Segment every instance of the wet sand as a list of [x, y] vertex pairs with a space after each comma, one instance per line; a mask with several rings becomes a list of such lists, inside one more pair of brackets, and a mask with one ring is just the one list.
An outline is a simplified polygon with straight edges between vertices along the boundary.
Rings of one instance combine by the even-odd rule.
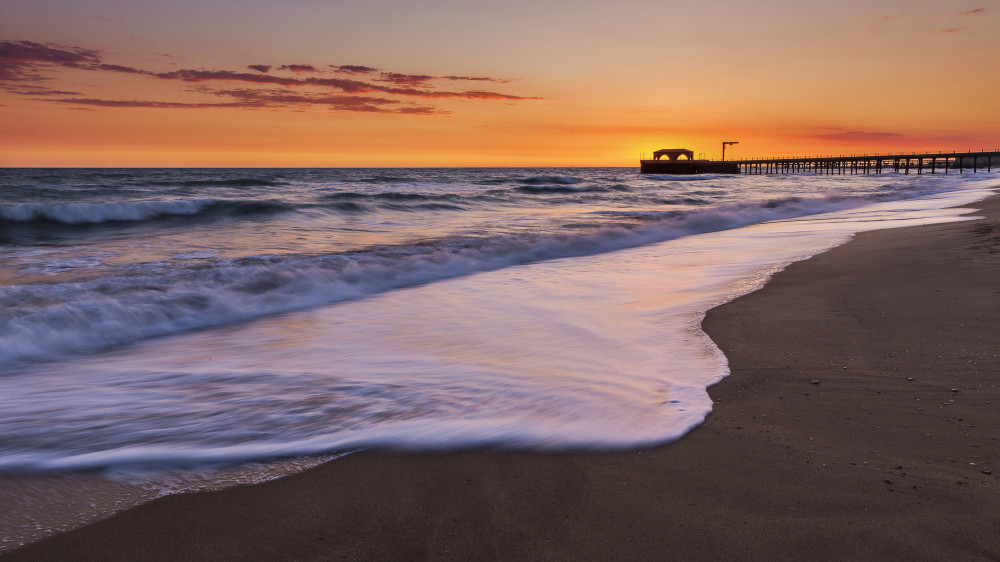
[[344, 457], [296, 475], [258, 485], [164, 497], [83, 528], [4, 553], [3, 560], [227, 560], [444, 559], [933, 560], [1000, 560], [1000, 202], [996, 197], [974, 205], [987, 219], [861, 234], [850, 243], [780, 271], [763, 289], [710, 311], [703, 326], [729, 358], [732, 374], [709, 390], [717, 406], [704, 424], [676, 443], [639, 452], [548, 454], [488, 451], [410, 455], [367, 452]]

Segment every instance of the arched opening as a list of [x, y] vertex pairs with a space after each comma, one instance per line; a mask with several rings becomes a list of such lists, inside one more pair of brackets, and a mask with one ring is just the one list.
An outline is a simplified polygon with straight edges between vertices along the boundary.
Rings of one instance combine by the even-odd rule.
[[663, 149], [653, 152], [654, 160], [660, 160], [663, 156], [667, 156], [669, 160], [673, 161], [678, 160], [680, 156], [684, 156], [689, 160], [694, 160], [694, 152], [687, 149]]

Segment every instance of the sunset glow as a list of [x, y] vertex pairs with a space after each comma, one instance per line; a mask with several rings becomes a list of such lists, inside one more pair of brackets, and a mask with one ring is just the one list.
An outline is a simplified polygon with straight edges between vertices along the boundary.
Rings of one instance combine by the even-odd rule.
[[993, 0], [964, 5], [949, 1], [851, 0], [838, 4], [771, 1], [751, 5], [730, 0], [682, 4], [630, 0], [619, 3], [528, 1], [495, 3], [373, 1], [362, 5], [299, 0], [279, 5], [215, 0], [199, 2], [9, 0], [0, 23], [0, 166], [633, 166], [640, 154], [666, 147], [687, 147], [708, 158], [718, 158], [720, 140], [740, 140], [727, 158], [885, 151], [995, 150], [1000, 143], [999, 77], [994, 59], [1000, 51], [1000, 5]]

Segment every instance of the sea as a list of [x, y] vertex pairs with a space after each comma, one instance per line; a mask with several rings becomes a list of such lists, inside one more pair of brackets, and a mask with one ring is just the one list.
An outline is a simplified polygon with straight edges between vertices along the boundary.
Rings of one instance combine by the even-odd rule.
[[1000, 174], [762, 175], [644, 175], [634, 168], [187, 169], [86, 169], [0, 169], [0, 501], [0, 550], [88, 522], [159, 495], [267, 480], [364, 448], [433, 452], [482, 447], [546, 451], [637, 449], [676, 440], [702, 422], [713, 406], [705, 388], [729, 374], [726, 359], [699, 327], [706, 310], [762, 286], [772, 273], [869, 230], [959, 220], [997, 185]]

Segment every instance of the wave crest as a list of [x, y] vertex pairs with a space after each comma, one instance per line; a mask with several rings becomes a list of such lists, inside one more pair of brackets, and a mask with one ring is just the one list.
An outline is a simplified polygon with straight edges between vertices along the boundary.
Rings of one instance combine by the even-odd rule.
[[262, 316], [326, 305], [392, 290], [480, 272], [551, 259], [590, 255], [674, 239], [687, 235], [734, 228], [763, 221], [791, 217], [854, 206], [848, 201], [792, 199], [725, 207], [636, 215], [637, 224], [608, 226], [594, 231], [456, 238], [356, 252], [308, 257], [273, 255], [224, 260], [177, 269], [177, 264], [148, 264], [122, 275], [72, 283], [0, 287], [0, 364], [95, 350], [143, 339], [248, 320]]
[[108, 223], [124, 223], [209, 214], [238, 216], [276, 212], [292, 209], [289, 205], [275, 201], [240, 201], [203, 199], [201, 200], [146, 201], [52, 204], [26, 203], [0, 206], [0, 224], [13, 224], [52, 223], [75, 226]]

